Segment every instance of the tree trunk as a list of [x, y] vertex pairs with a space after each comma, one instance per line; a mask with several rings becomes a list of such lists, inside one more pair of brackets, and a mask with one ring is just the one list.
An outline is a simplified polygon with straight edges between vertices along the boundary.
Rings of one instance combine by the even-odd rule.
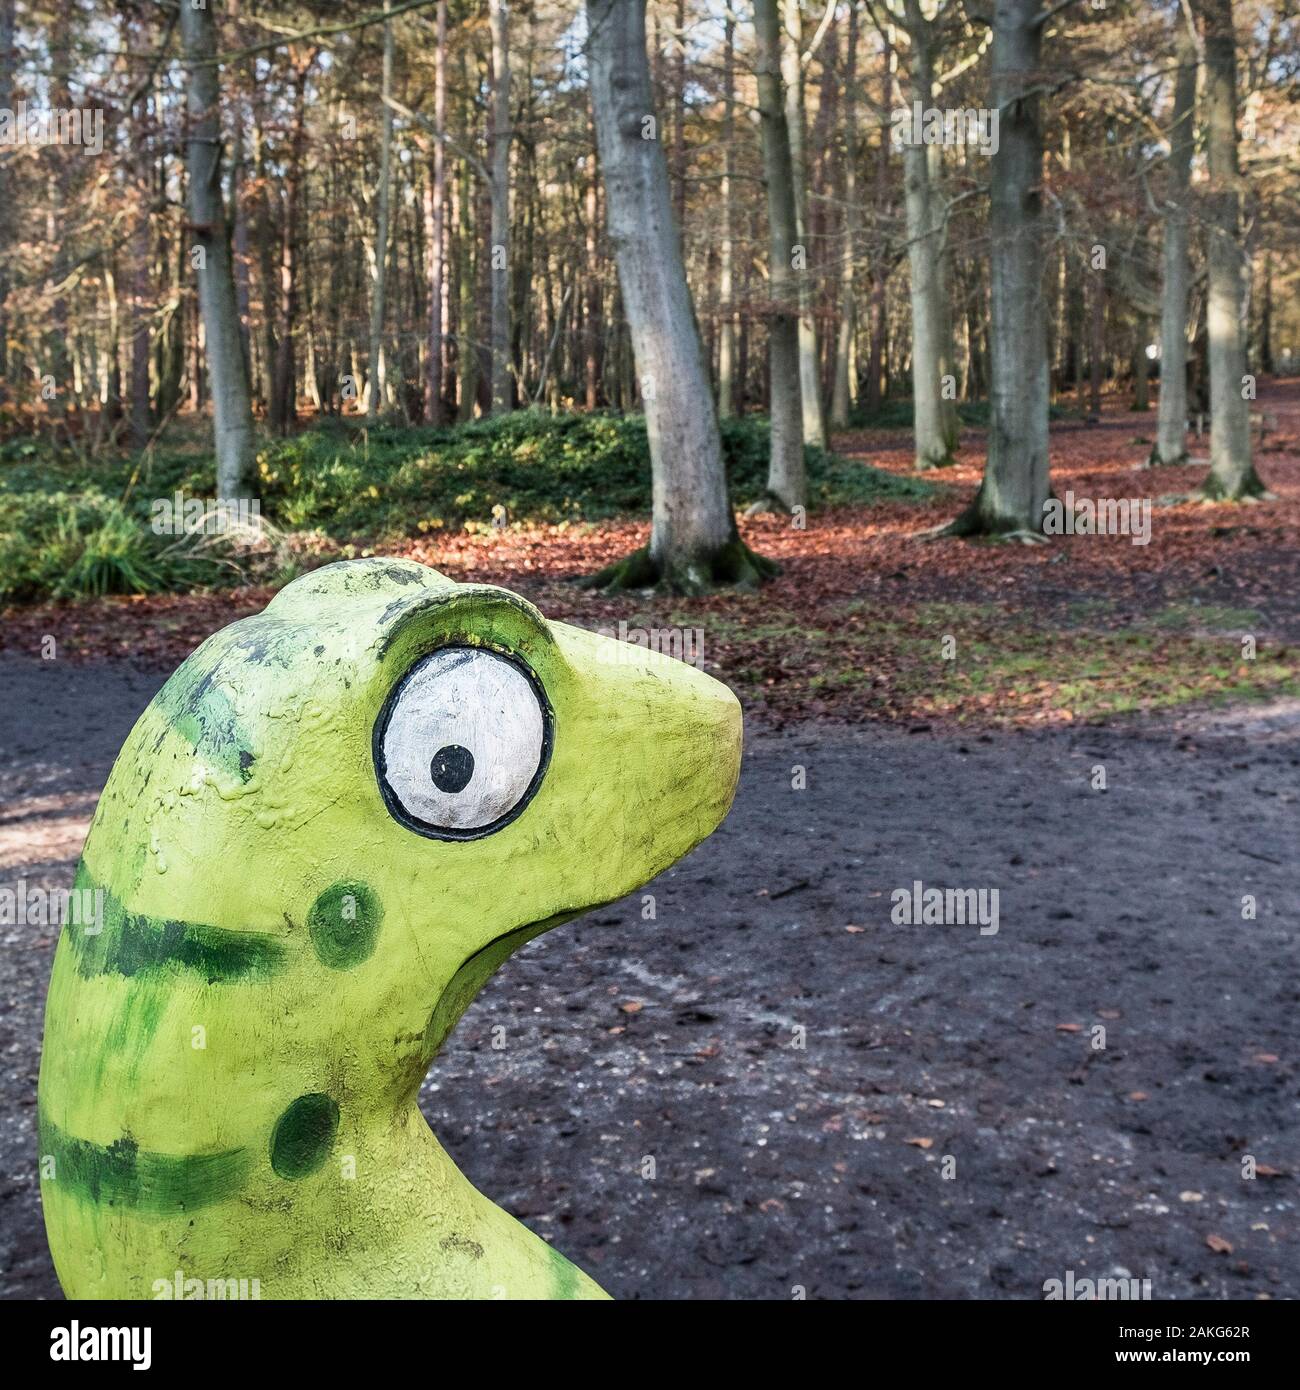
[[[473, 418], [478, 382], [477, 267], [474, 252], [474, 221], [472, 206], [475, 191], [469, 160], [463, 155], [459, 161], [456, 185], [456, 235], [454, 239], [458, 257], [458, 307], [456, 327], [458, 388], [458, 419], [463, 422]], [[458, 86], [463, 93], [468, 92], [468, 75], [464, 45], [457, 45]], [[463, 104], [463, 127], [468, 127], [474, 109], [467, 94]]]
[[277, 342], [270, 415], [271, 427], [282, 433], [289, 431], [296, 418], [297, 393], [296, 388], [295, 340], [298, 298], [297, 273], [297, 227], [302, 178], [302, 158], [305, 135], [305, 87], [310, 61], [296, 71], [293, 107], [294, 115], [284, 179], [283, 225], [281, 229], [279, 275], [279, 306], [280, 332]]
[[1041, 183], [1043, 147], [1039, 94], [1043, 10], [1041, 0], [996, 0], [992, 58], [993, 100], [1000, 113], [998, 151], [992, 156], [990, 224], [991, 260], [991, 406], [987, 461], [981, 486], [972, 504], [947, 528], [950, 534], [1040, 535], [1049, 488], [1048, 422], [1049, 400], [1043, 289], [1044, 259]]
[[1165, 219], [1161, 313], [1161, 354], [1157, 441], [1149, 460], [1150, 465], [1181, 465], [1187, 462], [1186, 435], [1188, 408], [1187, 381], [1188, 345], [1187, 326], [1191, 273], [1188, 250], [1189, 226], [1187, 199], [1195, 137], [1195, 105], [1198, 61], [1195, 38], [1180, 14], [1175, 52], [1178, 66], [1170, 135], [1169, 182]]
[[[6, 303], [9, 287], [8, 254], [14, 238], [15, 213], [12, 198], [8, 160], [0, 163], [0, 405], [10, 400], [8, 344], [8, 312]], [[13, 82], [16, 56], [15, 47], [16, 20], [14, 0], [0, 0], [0, 109], [11, 110], [13, 105]]]
[[672, 213], [667, 165], [654, 114], [646, 49], [645, 0], [587, 0], [589, 85], [605, 187], [608, 225], [644, 400], [652, 470], [652, 528], [649, 546], [590, 579], [591, 586], [637, 588], [656, 586], [678, 592], [701, 592], [716, 583], [755, 584], [775, 570], [740, 541], [729, 503], [715, 409], [686, 280], [681, 245]]
[[1234, 500], [1265, 494], [1252, 462], [1249, 411], [1245, 390], [1246, 362], [1243, 323], [1245, 257], [1240, 228], [1240, 180], [1237, 145], [1236, 63], [1232, 0], [1197, 0], [1196, 8], [1202, 19], [1205, 61], [1204, 96], [1209, 178], [1205, 201], [1208, 284], [1207, 312], [1211, 418], [1210, 473], [1202, 489], [1207, 498]]
[[[149, 159], [150, 142], [148, 138], [149, 95], [147, 86], [141, 84], [131, 111], [133, 157], [130, 162], [134, 208], [129, 248], [130, 268], [129, 318], [130, 322], [129, 438], [132, 449], [141, 450], [147, 445], [150, 432], [150, 362], [152, 347], [150, 339], [152, 284], [151, 170]], [[124, 35], [147, 48], [153, 40], [151, 27], [124, 24]]]
[[429, 264], [428, 287], [428, 339], [424, 389], [424, 420], [435, 427], [443, 423], [443, 323], [445, 267], [444, 258], [444, 227], [446, 196], [445, 155], [446, 98], [446, 32], [447, 10], [446, 0], [438, 0], [436, 11], [435, 90], [434, 99], [434, 140], [431, 165], [426, 186], [426, 226]]
[[[373, 425], [379, 418], [382, 406], [383, 337], [389, 237], [393, 111], [391, 106], [394, 59], [394, 32], [391, 18], [385, 18], [381, 85], [381, 145], [378, 178], [378, 204], [373, 284], [369, 329], [369, 360], [367, 390], [367, 419]], [[384, 13], [389, 14], [392, 0], [384, 0]]]
[[602, 308], [598, 239], [598, 157], [594, 150], [594, 128], [590, 133], [593, 145], [589, 161], [585, 208], [585, 240], [587, 261], [586, 320], [584, 326], [584, 372], [587, 410], [596, 410], [599, 405], [601, 384]]
[[722, 227], [719, 250], [719, 290], [720, 312], [718, 356], [718, 410], [721, 417], [731, 417], [736, 411], [735, 355], [736, 351], [736, 327], [734, 305], [734, 266], [735, 196], [734, 192], [735, 86], [735, 19], [729, 7], [724, 15], [724, 57], [723, 174], [721, 192]]
[[767, 489], [772, 499], [787, 510], [806, 503], [806, 481], [803, 451], [805, 413], [801, 413], [802, 376], [796, 293], [792, 266], [797, 230], [794, 172], [786, 109], [782, 89], [780, 19], [777, 0], [755, 0], [756, 69], [769, 226], [769, 294], [771, 302], [769, 325], [770, 462]]
[[275, 323], [277, 296], [276, 281], [275, 218], [273, 214], [273, 197], [267, 159], [266, 140], [259, 115], [254, 116], [254, 165], [258, 190], [255, 206], [255, 220], [261, 300], [260, 332], [257, 336], [259, 391], [270, 423], [274, 423], [275, 378], [274, 374], [278, 351]]
[[1102, 406], [1101, 402], [1104, 349], [1105, 294], [1104, 283], [1099, 274], [1094, 271], [1090, 286], [1089, 305], [1089, 411], [1091, 420], [1100, 421]]
[[1133, 370], [1134, 376], [1134, 397], [1133, 410], [1140, 412], [1149, 411], [1149, 361], [1147, 349], [1150, 332], [1150, 324], [1146, 315], [1139, 315], [1136, 322]]
[[855, 322], [854, 274], [856, 253], [860, 229], [860, 211], [857, 204], [856, 175], [858, 144], [856, 93], [857, 83], [856, 62], [858, 38], [856, 2], [851, 0], [849, 4], [844, 81], [843, 224], [844, 229], [841, 272], [840, 318], [836, 345], [830, 421], [832, 427], [843, 428], [848, 425], [852, 392], [851, 361]]
[[491, 245], [491, 408], [494, 413], [508, 411], [512, 404], [509, 307], [509, 162], [512, 131], [510, 122], [509, 11], [507, 0], [490, 0], [492, 51]]
[[[944, 409], [941, 378], [952, 351], [943, 341], [949, 315], [941, 301], [946, 287], [941, 267], [943, 227], [937, 216], [937, 200], [931, 181], [931, 147], [921, 142], [921, 131], [913, 131], [904, 149], [904, 184], [911, 290], [913, 355], [912, 360], [915, 454], [915, 468], [927, 469], [952, 465], [956, 442], [955, 409]], [[933, 96], [932, 29], [921, 10], [919, 0], [906, 0], [906, 25], [910, 41], [908, 98], [928, 110]]]
[[686, 157], [685, 126], [686, 96], [686, 29], [685, 0], [676, 0], [673, 40], [674, 48], [672, 104], [673, 114], [673, 143], [672, 176], [673, 201], [680, 235], [684, 237], [686, 225]]
[[778, 27], [785, 113], [786, 141], [789, 148], [795, 224], [794, 244], [801, 248], [800, 267], [790, 266], [798, 301], [797, 344], [803, 443], [825, 448], [828, 444], [821, 392], [818, 342], [815, 317], [816, 282], [812, 266], [806, 199], [807, 169], [805, 129], [804, 74], [802, 60], [802, 0], [779, 0], [787, 32], [783, 40]]
[[251, 479], [254, 445], [249, 382], [242, 348], [221, 179], [221, 137], [215, 11], [181, 5], [180, 24], [185, 57], [189, 69], [187, 101], [188, 130], [186, 155], [190, 232], [203, 252], [203, 265], [197, 270], [200, 304], [206, 331], [206, 351], [213, 404], [217, 495], [225, 499], [246, 495]]

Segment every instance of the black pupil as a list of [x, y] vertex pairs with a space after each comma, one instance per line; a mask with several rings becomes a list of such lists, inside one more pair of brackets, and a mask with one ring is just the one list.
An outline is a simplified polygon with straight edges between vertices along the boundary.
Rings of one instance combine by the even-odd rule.
[[440, 791], [448, 793], [459, 793], [467, 786], [474, 773], [474, 756], [469, 750], [459, 745], [447, 745], [438, 750], [431, 762], [431, 778]]

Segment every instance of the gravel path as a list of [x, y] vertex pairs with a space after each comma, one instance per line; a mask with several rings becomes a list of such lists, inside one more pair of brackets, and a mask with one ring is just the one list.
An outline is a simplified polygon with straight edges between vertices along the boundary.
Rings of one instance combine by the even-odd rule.
[[[562, 1248], [619, 1297], [932, 1297], [1039, 1297], [1048, 1278], [1147, 1277], [1155, 1299], [1300, 1296], [1297, 1214], [1297, 779], [1300, 709], [1284, 705], [1175, 725], [986, 736], [815, 727], [751, 738], [737, 806], [721, 831], [657, 884], [658, 921], [640, 921], [640, 895], [533, 942], [488, 985], [436, 1064], [421, 1101], [432, 1126], [476, 1185]], [[5, 658], [0, 666], [0, 883], [67, 884], [96, 797], [122, 738], [161, 679], [119, 665], [77, 668]], [[0, 1295], [59, 1296], [43, 1238], [34, 1168], [35, 1085], [52, 941], [37, 928], [1, 927]], [[998, 889], [998, 927], [892, 924], [890, 894], [919, 880], [928, 887]], [[1244, 894], [1256, 898], [1257, 919], [1241, 919]], [[1092, 789], [1095, 765], [1105, 765], [1107, 791]], [[806, 768], [806, 790], [791, 789], [793, 767]], [[1262, 1175], [1242, 1179], [1246, 1155]]]

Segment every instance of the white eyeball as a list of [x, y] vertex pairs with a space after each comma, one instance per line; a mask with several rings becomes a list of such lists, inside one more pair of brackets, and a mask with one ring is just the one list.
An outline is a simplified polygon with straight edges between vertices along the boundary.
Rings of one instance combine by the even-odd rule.
[[551, 712], [533, 672], [511, 659], [479, 648], [456, 646], [438, 649], [411, 668], [390, 696], [376, 728], [375, 755], [380, 785], [389, 810], [407, 827], [436, 838], [473, 839], [497, 830], [520, 813], [540, 784], [550, 752]]

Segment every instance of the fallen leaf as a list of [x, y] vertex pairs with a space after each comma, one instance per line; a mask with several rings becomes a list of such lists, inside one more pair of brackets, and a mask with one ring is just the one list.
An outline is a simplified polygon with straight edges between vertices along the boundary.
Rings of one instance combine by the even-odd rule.
[[1217, 1253], [1229, 1254], [1233, 1253], [1234, 1247], [1227, 1239], [1215, 1234], [1211, 1234], [1206, 1239], [1205, 1243], [1209, 1248]]
[[933, 1138], [927, 1137], [916, 1137], [914, 1138], [909, 1138], [904, 1141], [906, 1144], [918, 1147], [924, 1150], [928, 1150], [932, 1147], [934, 1142]]

